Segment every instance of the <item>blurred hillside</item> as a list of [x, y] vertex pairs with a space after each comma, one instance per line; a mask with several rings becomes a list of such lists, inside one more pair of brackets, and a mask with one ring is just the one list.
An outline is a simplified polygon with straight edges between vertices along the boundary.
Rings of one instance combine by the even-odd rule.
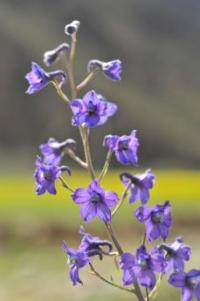
[[138, 129], [138, 135], [141, 141], [140, 162], [162, 166], [197, 167], [200, 162], [199, 152], [200, 146], [199, 132], [200, 128], [200, 104], [199, 97], [200, 91], [199, 78], [200, 62], [199, 58], [200, 46], [200, 2], [193, 0], [188, 1], [184, 0], [103, 0], [99, 1], [85, 0], [40, 0], [33, 1], [25, 0], [0, 0], [0, 29], [1, 51], [0, 60], [1, 71], [0, 82], [0, 100], [1, 104], [0, 117], [0, 154], [8, 158], [17, 157], [19, 161], [26, 158], [32, 162], [37, 150], [37, 146], [51, 136], [61, 140], [71, 135], [78, 139], [78, 134], [75, 128], [71, 128], [70, 114], [55, 94], [52, 86], [33, 96], [24, 95], [27, 85], [23, 76], [29, 71], [31, 61], [35, 61], [42, 65], [43, 52], [56, 46], [60, 43], [65, 41], [66, 37], [63, 32], [64, 25], [74, 19], [79, 19], [81, 24], [76, 65], [78, 82], [86, 75], [86, 63], [92, 58], [107, 60], [118, 58], [123, 61], [123, 80], [119, 83], [113, 83], [108, 81], [99, 74], [90, 87], [94, 88], [109, 99], [117, 102], [119, 106], [119, 113], [108, 122], [106, 126], [96, 129], [95, 140], [95, 157], [99, 164], [105, 157], [100, 144], [104, 135], [110, 133], [126, 133], [133, 128]]

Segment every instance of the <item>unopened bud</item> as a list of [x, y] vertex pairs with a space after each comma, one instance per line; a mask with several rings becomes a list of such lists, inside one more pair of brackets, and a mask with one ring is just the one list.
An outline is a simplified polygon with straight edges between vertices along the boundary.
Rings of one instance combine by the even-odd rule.
[[75, 20], [65, 26], [64, 31], [66, 35], [72, 35], [73, 33], [77, 33], [80, 25], [80, 22], [77, 20]]
[[43, 56], [43, 61], [46, 66], [49, 66], [56, 62], [60, 58], [61, 54], [66, 53], [68, 51], [69, 47], [70, 46], [66, 43], [63, 43], [59, 45], [59, 46], [52, 50], [46, 51]]

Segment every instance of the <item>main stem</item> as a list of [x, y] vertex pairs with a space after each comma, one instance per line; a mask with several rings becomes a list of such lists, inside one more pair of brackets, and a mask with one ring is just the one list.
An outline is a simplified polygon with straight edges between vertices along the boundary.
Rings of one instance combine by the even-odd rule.
[[[92, 179], [95, 179], [95, 173], [92, 162], [89, 143], [89, 133], [88, 129], [82, 126], [79, 126], [79, 129], [83, 144], [88, 170], [90, 173]], [[75, 32], [72, 36], [71, 50], [70, 53], [68, 68], [68, 73], [71, 92], [72, 99], [76, 98], [77, 96], [77, 90], [74, 79], [73, 65], [76, 48], [76, 34]], [[120, 255], [124, 253], [113, 231], [111, 224], [107, 223], [105, 223], [107, 229], [116, 248]], [[137, 279], [134, 284], [134, 292], [138, 299], [138, 301], [145, 301], [144, 297], [143, 296], [139, 285], [137, 281]]]

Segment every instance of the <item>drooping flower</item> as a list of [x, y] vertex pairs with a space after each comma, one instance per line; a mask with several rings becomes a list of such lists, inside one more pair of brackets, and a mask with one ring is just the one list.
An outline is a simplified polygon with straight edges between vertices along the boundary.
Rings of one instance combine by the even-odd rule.
[[117, 136], [119, 135], [108, 135], [104, 137], [103, 146], [105, 146], [110, 150], [114, 152], [116, 157], [117, 161], [124, 165], [131, 164], [135, 165], [138, 161], [137, 152], [139, 146], [139, 142], [137, 137], [136, 136], [136, 130], [132, 130], [131, 134], [129, 135]]
[[56, 194], [55, 182], [60, 176], [62, 171], [67, 171], [70, 175], [70, 171], [69, 167], [65, 166], [60, 167], [56, 165], [43, 163], [41, 159], [37, 156], [36, 163], [36, 169], [34, 175], [36, 183], [36, 192], [39, 196], [40, 195], [44, 194], [47, 190], [50, 194]]
[[64, 30], [65, 34], [70, 36], [74, 33], [77, 33], [80, 25], [80, 21], [76, 20], [73, 21], [65, 26]]
[[199, 301], [200, 299], [200, 270], [194, 269], [192, 269], [187, 273], [183, 271], [175, 272], [170, 276], [168, 282], [173, 286], [177, 288], [181, 288], [181, 301], [191, 301], [193, 297], [197, 299]]
[[25, 77], [29, 83], [29, 86], [26, 92], [28, 94], [33, 94], [39, 91], [48, 85], [49, 82], [52, 81], [56, 80], [57, 81], [61, 84], [65, 81], [66, 77], [66, 75], [62, 70], [58, 70], [46, 73], [37, 63], [33, 62], [32, 63], [32, 69]]
[[114, 115], [117, 109], [117, 105], [113, 103], [106, 101], [103, 97], [98, 95], [95, 91], [92, 90], [85, 94], [85, 96], [81, 99], [75, 99], [70, 102], [70, 105], [72, 110], [73, 116], [72, 121], [72, 125], [73, 125], [77, 126], [86, 124], [85, 125], [90, 128], [104, 124], [107, 120], [110, 117]]
[[40, 145], [40, 150], [44, 157], [44, 162], [47, 164], [55, 164], [55, 165], [59, 164], [64, 154], [64, 150], [66, 147], [73, 148], [74, 148], [76, 144], [75, 140], [71, 139], [66, 139], [65, 141], [61, 142], [60, 143], [53, 138], [49, 138], [47, 143], [43, 144]]
[[123, 271], [123, 285], [129, 285], [134, 283], [136, 278], [138, 280], [141, 285], [147, 288], [152, 289], [155, 285], [156, 281], [156, 277], [154, 272], [162, 272], [163, 260], [162, 256], [156, 258], [156, 260], [153, 259], [150, 254], [147, 253], [146, 248], [143, 244], [137, 249], [136, 253], [136, 257], [129, 253], [126, 253], [122, 254], [120, 264], [121, 268]]
[[109, 254], [112, 250], [112, 244], [111, 242], [106, 240], [102, 240], [98, 237], [93, 236], [90, 234], [85, 232], [84, 228], [82, 227], [80, 227], [80, 234], [82, 235], [82, 239], [79, 248], [79, 250], [86, 251], [88, 256], [90, 257], [93, 256], [98, 255], [101, 260], [103, 257], [103, 255], [109, 255]]
[[156, 205], [152, 207], [142, 206], [137, 209], [136, 209], [134, 213], [139, 222], [144, 223], [146, 227], [146, 235], [148, 240], [151, 241], [155, 240], [160, 237], [164, 240], [166, 240], [170, 230], [172, 222], [171, 213], [171, 206], [168, 200], [162, 205]]
[[61, 54], [66, 53], [69, 49], [69, 44], [65, 43], [60, 44], [59, 46], [52, 50], [46, 51], [43, 56], [43, 60], [44, 64], [48, 67], [54, 63], [59, 59]]
[[95, 59], [88, 61], [88, 68], [87, 66], [88, 72], [93, 72], [96, 70], [101, 70], [107, 78], [108, 78], [114, 81], [118, 81], [121, 80], [122, 64], [120, 60], [114, 60], [106, 62], [105, 62]]
[[163, 257], [164, 263], [164, 268], [163, 272], [167, 272], [172, 269], [175, 271], [183, 271], [184, 269], [184, 261], [188, 261], [190, 258], [191, 253], [191, 249], [189, 246], [185, 245], [181, 237], [179, 237], [171, 244], [162, 244], [158, 246], [155, 247], [152, 251], [152, 256], [157, 256], [155, 255], [159, 254]]
[[102, 187], [99, 184], [97, 180], [93, 180], [87, 189], [83, 188], [80, 188], [76, 189], [72, 195], [72, 198], [76, 204], [78, 204], [81, 206], [80, 211], [80, 213], [83, 219], [87, 222], [96, 217], [98, 217], [102, 220], [108, 222], [112, 221], [111, 220], [111, 214], [110, 207], [114, 206], [117, 202], [119, 199], [116, 193], [115, 193], [111, 191], [104, 191]]
[[131, 175], [130, 173], [125, 172], [120, 175], [120, 178], [123, 183], [126, 187], [129, 186], [129, 192], [130, 190], [129, 199], [129, 203], [134, 203], [138, 198], [144, 205], [149, 199], [149, 190], [153, 188], [155, 177], [151, 171], [152, 170], [148, 169], [142, 174]]
[[80, 278], [79, 274], [79, 270], [90, 263], [90, 260], [87, 254], [87, 252], [79, 250], [76, 250], [68, 247], [68, 246], [65, 241], [63, 244], [63, 248], [65, 252], [68, 257], [68, 263], [70, 267], [70, 270], [69, 275], [71, 280], [73, 284], [74, 285], [79, 284], [77, 283], [83, 284]]

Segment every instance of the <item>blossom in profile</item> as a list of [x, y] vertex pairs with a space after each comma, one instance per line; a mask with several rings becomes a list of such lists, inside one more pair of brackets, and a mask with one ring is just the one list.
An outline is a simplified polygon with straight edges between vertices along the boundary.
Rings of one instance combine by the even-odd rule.
[[133, 204], [136, 200], [140, 200], [142, 204], [146, 204], [150, 197], [149, 190], [153, 188], [155, 177], [151, 171], [150, 169], [149, 169], [144, 172], [145, 173], [133, 175], [129, 173], [125, 172], [121, 173], [120, 178], [123, 184], [127, 187], [129, 186], [129, 193], [130, 191], [129, 198], [129, 202]]
[[185, 244], [184, 243], [182, 238], [178, 237], [173, 243], [169, 244], [162, 244], [155, 247], [152, 251], [152, 256], [157, 256], [157, 254], [161, 255], [163, 257], [164, 263], [164, 268], [163, 272], [167, 272], [171, 270], [178, 271], [183, 271], [184, 269], [184, 265], [185, 261], [189, 261], [191, 253], [191, 248]]
[[183, 271], [175, 272], [172, 274], [170, 276], [168, 280], [169, 283], [173, 286], [181, 289], [181, 301], [191, 301], [193, 297], [194, 298], [199, 301], [200, 299], [200, 270], [194, 269], [192, 269], [187, 273]]
[[43, 56], [43, 60], [44, 64], [48, 67], [52, 65], [53, 63], [57, 62], [61, 55], [62, 54], [67, 53], [70, 47], [69, 44], [65, 43], [60, 44], [58, 47], [54, 48], [56, 49], [46, 51]]
[[59, 164], [64, 154], [64, 149], [68, 147], [69, 148], [74, 148], [76, 144], [76, 141], [72, 139], [66, 139], [65, 141], [61, 142], [56, 141], [54, 138], [49, 138], [47, 142], [48, 143], [41, 144], [40, 146], [40, 150], [42, 154], [44, 157], [44, 162], [48, 164], [55, 164], [55, 165]]
[[172, 222], [171, 213], [171, 206], [168, 200], [162, 205], [156, 205], [152, 207], [142, 206], [141, 206], [137, 209], [136, 209], [134, 213], [138, 221], [145, 224], [146, 228], [146, 234], [147, 238], [149, 241], [153, 241], [160, 237], [164, 240], [167, 238], [171, 227]]
[[90, 263], [90, 260], [86, 252], [84, 251], [69, 248], [66, 242], [63, 243], [63, 248], [68, 258], [68, 263], [70, 267], [69, 275], [72, 282], [74, 286], [78, 284], [78, 283], [83, 284], [81, 279], [80, 278], [79, 274], [79, 270]]
[[117, 136], [119, 135], [108, 135], [104, 137], [103, 146], [105, 146], [110, 150], [115, 153], [116, 158], [118, 162], [124, 165], [130, 164], [134, 165], [138, 163], [137, 151], [139, 146], [139, 142], [137, 137], [136, 136], [136, 130], [132, 130], [131, 134], [129, 135]]
[[79, 250], [86, 251], [89, 257], [97, 255], [101, 259], [103, 259], [103, 255], [109, 255], [109, 254], [112, 250], [112, 244], [110, 241], [106, 240], [101, 240], [99, 237], [93, 236], [85, 231], [83, 227], [81, 226], [79, 231], [82, 236], [82, 239], [79, 248]]
[[32, 62], [32, 69], [25, 77], [28, 82], [29, 82], [29, 86], [26, 92], [28, 94], [33, 94], [39, 91], [45, 87], [49, 84], [49, 82], [56, 80], [57, 81], [61, 84], [65, 81], [66, 75], [62, 70], [58, 70], [50, 72], [48, 72], [48, 73], [43, 70], [41, 66], [34, 62]]
[[41, 195], [45, 193], [46, 191], [50, 193], [51, 194], [56, 194], [55, 182], [60, 176], [63, 171], [67, 171], [70, 175], [70, 168], [66, 166], [62, 166], [60, 167], [56, 165], [51, 164], [47, 164], [43, 162], [42, 161], [39, 157], [37, 157], [36, 162], [36, 169], [34, 174], [36, 185], [36, 191], [37, 195]]
[[98, 217], [102, 220], [106, 222], [110, 222], [111, 220], [111, 214], [110, 207], [114, 206], [118, 201], [119, 199], [116, 193], [115, 193], [111, 191], [104, 191], [102, 187], [99, 184], [97, 180], [93, 180], [87, 189], [83, 188], [80, 188], [76, 189], [72, 195], [72, 199], [73, 199], [75, 203], [80, 205], [80, 213], [83, 219], [87, 222], [91, 220], [96, 217]]
[[114, 60], [106, 62], [95, 59], [88, 61], [88, 68], [87, 66], [88, 72], [95, 72], [93, 71], [98, 70], [102, 71], [107, 78], [113, 80], [113, 81], [117, 81], [121, 80], [122, 66], [122, 64], [120, 60]]
[[117, 110], [117, 105], [113, 103], [106, 101], [102, 96], [97, 94], [96, 92], [92, 90], [87, 93], [82, 99], [75, 99], [70, 102], [70, 106], [73, 114], [72, 123], [73, 126], [85, 125], [90, 128], [92, 128], [101, 125], [105, 123], [109, 117], [113, 116]]
[[136, 257], [129, 253], [126, 253], [122, 254], [120, 264], [121, 268], [123, 271], [123, 285], [129, 285], [134, 283], [136, 279], [137, 279], [140, 284], [145, 287], [151, 289], [155, 286], [156, 280], [155, 272], [161, 272], [162, 270], [163, 263], [163, 259], [161, 256], [155, 260], [151, 257], [151, 255], [147, 253], [146, 248], [143, 244], [137, 249], [136, 253]]

